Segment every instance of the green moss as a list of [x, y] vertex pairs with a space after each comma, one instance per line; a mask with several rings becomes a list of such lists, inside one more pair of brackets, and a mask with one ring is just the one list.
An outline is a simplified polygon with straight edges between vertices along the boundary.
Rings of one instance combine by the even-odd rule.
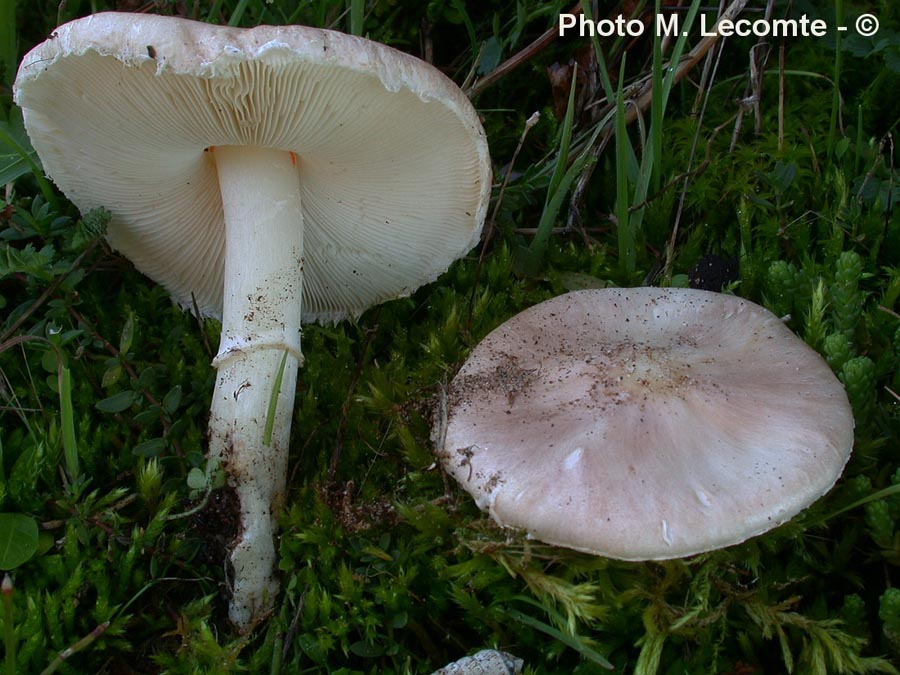
[[[810, 38], [785, 44], [784, 98], [774, 55], [762, 80], [758, 120], [734, 101], [748, 94], [748, 43], [734, 40], [701, 97], [687, 82], [673, 88], [663, 124], [664, 145], [635, 239], [634, 282], [680, 283], [705, 253], [738, 258], [741, 278], [726, 290], [767, 305], [825, 357], [846, 386], [858, 424], [855, 453], [836, 489], [795, 520], [748, 543], [681, 561], [628, 564], [546, 546], [494, 526], [435, 465], [431, 437], [444, 386], [475, 343], [527, 306], [571, 289], [633, 281], [617, 260], [615, 154], [604, 142], [604, 110], [589, 41], [566, 38], [537, 51], [477, 99], [492, 148], [496, 184], [510, 173], [503, 199], [491, 202], [492, 239], [427, 287], [338, 326], [307, 326], [291, 448], [289, 493], [281, 516], [280, 567], [284, 589], [271, 619], [250, 637], [234, 634], [226, 623], [222, 553], [235, 517], [226, 491], [214, 491], [198, 510], [206, 488], [188, 479], [204, 473], [205, 427], [215, 375], [209, 364], [219, 337], [217, 323], [192, 319], [102, 242], [103, 212], [78, 215], [60, 194], [46, 195], [35, 175], [21, 173], [0, 204], [0, 509], [33, 517], [42, 527], [37, 551], [13, 573], [12, 632], [18, 671], [187, 673], [425, 673], [483, 647], [502, 647], [525, 659], [530, 673], [596, 675], [607, 660], [619, 671], [645, 673], [764, 672], [825, 673], [896, 672], [900, 650], [898, 502], [900, 403], [900, 225], [890, 132], [896, 124], [891, 90], [897, 9], [878, 1], [864, 6], [884, 19], [884, 45], [869, 55], [843, 54], [843, 132], [827, 147], [833, 97], [831, 42]], [[415, 3], [410, 0], [364, 2], [363, 32], [417, 54], [429, 45], [437, 63], [462, 83], [468, 72], [516, 54], [554, 24], [562, 2]], [[542, 218], [564, 125], [546, 69], [574, 60], [583, 68], [573, 112], [572, 157], [597, 133], [597, 151], [572, 180], [586, 179], [574, 204], [566, 191], [541, 258], [521, 263]], [[246, 25], [293, 21], [348, 30], [361, 21], [343, 1], [157, 2], [157, 11]], [[43, 39], [58, 21], [115, 4], [113, 2], [18, 3], [18, 50]], [[58, 371], [69, 368], [78, 472], [67, 471]], [[632, 127], [628, 194], [634, 195], [649, 131]], [[648, 75], [649, 44], [638, 39], [628, 52], [626, 78]], [[537, 109], [543, 114], [509, 167], [527, 118]], [[623, 52], [611, 41], [604, 56], [616, 73]], [[845, 0], [845, 11], [863, 10], [863, 4]], [[0, 91], [3, 118], [11, 103]]]

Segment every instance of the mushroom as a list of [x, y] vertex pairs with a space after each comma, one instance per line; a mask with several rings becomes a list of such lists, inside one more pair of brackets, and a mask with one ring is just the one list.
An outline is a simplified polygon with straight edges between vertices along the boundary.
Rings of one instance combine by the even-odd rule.
[[221, 343], [213, 364], [218, 370], [209, 426], [209, 458], [224, 468], [240, 502], [240, 532], [230, 555], [233, 579], [229, 618], [245, 631], [271, 609], [276, 591], [273, 511], [282, 503], [297, 370], [302, 361], [301, 323], [354, 317], [376, 303], [407, 295], [435, 278], [477, 242], [490, 194], [490, 166], [486, 138], [475, 110], [454, 83], [427, 63], [378, 43], [330, 31], [297, 26], [238, 29], [161, 16], [103, 12], [63, 25], [25, 57], [13, 89], [30, 137], [48, 175], [83, 212], [102, 205], [112, 213], [108, 242], [167, 290], [182, 307], [196, 306], [202, 316], [222, 317]]
[[845, 391], [822, 358], [766, 309], [734, 296], [690, 289], [633, 288], [574, 291], [539, 304], [508, 320], [477, 345], [448, 387], [443, 424], [436, 425], [437, 452], [445, 468], [499, 524], [520, 529], [543, 542], [627, 561], [684, 557], [744, 541], [790, 519], [831, 488], [847, 462], [853, 443], [853, 418]]
[[519, 675], [524, 665], [524, 661], [508, 653], [491, 649], [485, 649], [447, 665], [432, 673], [432, 675]]

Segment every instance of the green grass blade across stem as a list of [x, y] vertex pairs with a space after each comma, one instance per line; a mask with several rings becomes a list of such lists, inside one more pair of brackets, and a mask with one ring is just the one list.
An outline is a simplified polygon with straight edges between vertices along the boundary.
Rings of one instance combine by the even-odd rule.
[[288, 353], [285, 349], [273, 386], [267, 410], [267, 417], [264, 432], [264, 445], [271, 446], [277, 403], [282, 383]]
[[207, 13], [206, 20], [209, 23], [217, 23], [219, 14], [224, 0], [215, 0]]

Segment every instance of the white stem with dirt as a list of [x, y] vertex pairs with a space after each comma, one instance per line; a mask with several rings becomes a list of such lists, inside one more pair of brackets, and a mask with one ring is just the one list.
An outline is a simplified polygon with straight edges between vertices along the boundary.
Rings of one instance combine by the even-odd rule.
[[[300, 341], [302, 305], [303, 256], [303, 225], [297, 157], [286, 151], [253, 147], [221, 146], [212, 149], [221, 190], [226, 232], [224, 303], [220, 348], [213, 362], [218, 371], [209, 424], [209, 465], [224, 468], [229, 486], [236, 492], [240, 510], [239, 533], [230, 556], [232, 597], [228, 616], [237, 627], [246, 631], [272, 610], [279, 585], [276, 577], [275, 512], [284, 499], [290, 432], [298, 367], [303, 362]], [[277, 377], [283, 362], [284, 367], [271, 421], [269, 421]]]

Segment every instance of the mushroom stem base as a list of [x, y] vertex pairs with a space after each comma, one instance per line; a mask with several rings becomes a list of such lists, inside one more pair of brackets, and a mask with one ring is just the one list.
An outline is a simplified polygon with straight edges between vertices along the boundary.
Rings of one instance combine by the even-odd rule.
[[[256, 350], [242, 358], [232, 359], [218, 373], [210, 420], [209, 465], [223, 467], [239, 501], [240, 531], [229, 558], [232, 596], [228, 617], [238, 628], [247, 629], [271, 610], [279, 586], [275, 574], [275, 513], [284, 500], [291, 422], [299, 361], [290, 355], [284, 360], [285, 350]], [[266, 422], [272, 398], [277, 395], [274, 418], [267, 445]], [[282, 360], [285, 364], [280, 387], [276, 393], [275, 382]]]

